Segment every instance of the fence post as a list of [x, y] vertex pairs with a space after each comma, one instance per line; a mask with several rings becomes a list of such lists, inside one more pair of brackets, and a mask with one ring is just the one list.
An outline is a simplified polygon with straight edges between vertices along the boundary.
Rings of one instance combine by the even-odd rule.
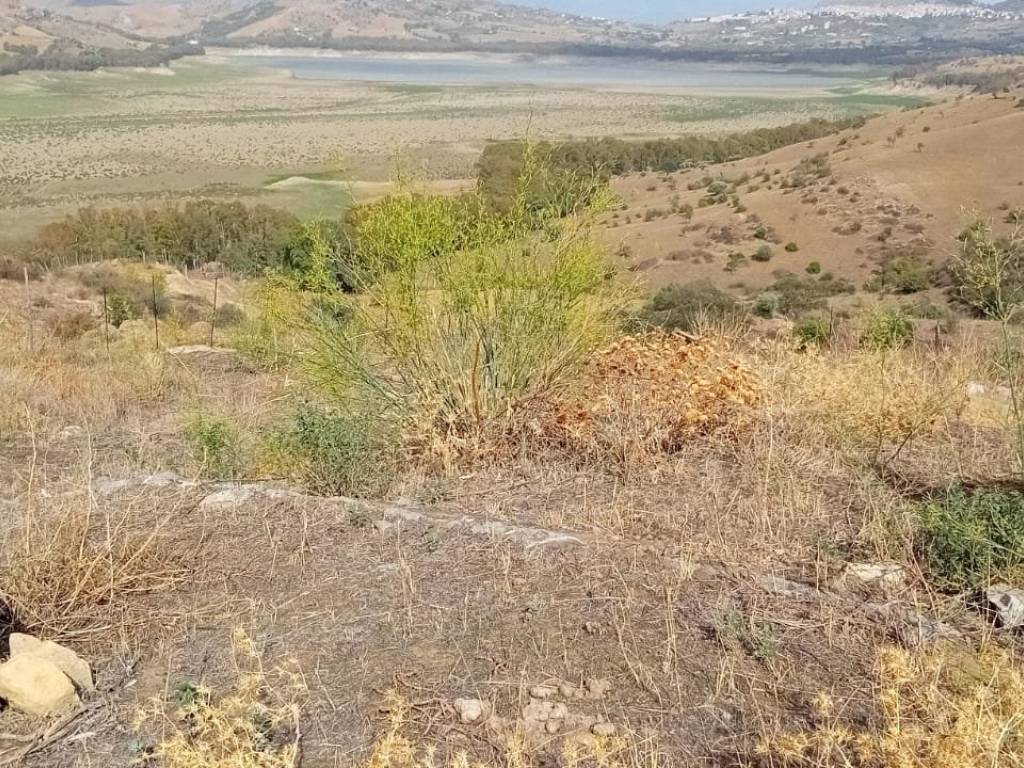
[[152, 275], [152, 306], [154, 325], [155, 347], [158, 352], [160, 348], [157, 301], [157, 280], [156, 275]]
[[102, 291], [103, 301], [104, 338], [105, 342], [105, 347], [108, 357], [110, 356], [109, 337], [109, 311], [107, 289], [105, 286]]
[[25, 292], [26, 310], [26, 316], [28, 332], [29, 350], [31, 354], [34, 354], [34, 333], [33, 310], [28, 267], [24, 266], [23, 272]]
[[214, 346], [214, 336], [216, 324], [216, 319], [218, 296], [218, 290], [219, 276], [215, 276], [214, 279], [213, 306], [210, 323], [209, 344], [210, 348]]

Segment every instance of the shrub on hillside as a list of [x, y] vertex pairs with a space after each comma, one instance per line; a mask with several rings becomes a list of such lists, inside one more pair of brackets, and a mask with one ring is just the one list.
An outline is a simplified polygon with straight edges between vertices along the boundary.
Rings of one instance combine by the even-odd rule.
[[824, 348], [830, 346], [832, 339], [832, 324], [828, 319], [814, 316], [807, 316], [798, 320], [793, 327], [793, 335], [800, 350], [806, 350], [812, 347]]
[[1024, 494], [1018, 491], [995, 489], [966, 490], [961, 488], [954, 488], [914, 507], [920, 523], [919, 553], [933, 580], [942, 588], [959, 591], [979, 589], [994, 581], [1019, 582], [1024, 576]]
[[973, 222], [959, 235], [960, 253], [952, 267], [956, 288], [955, 297], [980, 315], [1000, 320], [1010, 320], [1024, 304], [1024, 229], [1019, 228], [1005, 238], [996, 237], [990, 223], [979, 219]]
[[869, 290], [902, 294], [910, 294], [920, 292], [928, 289], [930, 282], [929, 267], [916, 257], [898, 257], [884, 262], [877, 271], [875, 276], [865, 287]]
[[827, 299], [836, 296], [855, 292], [855, 287], [847, 280], [833, 278], [826, 273], [815, 279], [811, 277], [804, 278], [789, 272], [775, 272], [775, 280], [767, 289], [779, 297], [777, 312], [791, 317], [798, 316], [807, 312], [824, 308]]
[[763, 263], [770, 261], [774, 256], [774, 252], [771, 246], [767, 244], [763, 244], [751, 257], [752, 260]]
[[641, 320], [649, 324], [669, 331], [680, 330], [692, 333], [709, 322], [728, 322], [741, 317], [743, 313], [741, 308], [732, 296], [706, 281], [700, 281], [684, 284], [675, 284], [664, 287], [648, 301], [639, 316]]
[[387, 492], [389, 470], [394, 469], [398, 446], [394, 438], [389, 442], [384, 424], [381, 419], [350, 412], [346, 413], [308, 403], [301, 403], [293, 411], [286, 422], [275, 429], [267, 441], [265, 448], [267, 461], [279, 472], [300, 482], [311, 492], [322, 495], [378, 495]]
[[[477, 435], [509, 417], [520, 403], [565, 384], [615, 332], [627, 295], [611, 276], [609, 253], [589, 233], [593, 218], [589, 213], [560, 221], [543, 214], [550, 225], [542, 232], [533, 231], [520, 206], [508, 216], [494, 216], [481, 200], [419, 195], [403, 190], [367, 213], [356, 214], [358, 259], [367, 276], [358, 298], [333, 296], [347, 316], [308, 311], [302, 321], [308, 329], [304, 368], [340, 412], [369, 412], [402, 420], [423, 438], [423, 449], [431, 449], [429, 435], [457, 438]], [[604, 192], [600, 201], [603, 209], [610, 200]]]
[[896, 349], [909, 345], [914, 340], [914, 327], [912, 318], [906, 311], [900, 308], [886, 308], [872, 313], [868, 318], [861, 337], [861, 343], [868, 348], [875, 350], [889, 350]]
[[160, 269], [139, 264], [103, 263], [82, 268], [77, 276], [80, 283], [98, 294], [107, 294], [108, 317], [113, 325], [118, 326], [131, 317], [152, 316], [155, 309], [157, 315], [164, 315], [170, 310], [170, 303], [166, 295], [166, 274]]
[[245, 467], [241, 434], [234, 423], [225, 418], [205, 413], [196, 413], [190, 417], [185, 426], [184, 436], [196, 465], [204, 476], [220, 480], [236, 479], [241, 476]]

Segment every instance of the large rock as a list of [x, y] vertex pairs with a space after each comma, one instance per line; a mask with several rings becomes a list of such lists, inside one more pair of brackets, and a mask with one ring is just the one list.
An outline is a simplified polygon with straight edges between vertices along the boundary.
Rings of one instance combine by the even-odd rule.
[[64, 673], [80, 691], [91, 691], [94, 686], [93, 677], [89, 664], [73, 651], [53, 641], [42, 641], [30, 635], [18, 633], [13, 633], [9, 639], [11, 659], [26, 656], [33, 656], [50, 661]]
[[996, 584], [986, 590], [986, 598], [997, 612], [1002, 627], [1014, 629], [1024, 626], [1024, 590], [1014, 588], [1004, 584]]
[[30, 654], [23, 654], [12, 658], [0, 666], [0, 698], [4, 699], [12, 709], [31, 715], [43, 717], [62, 714], [80, 705], [79, 697], [69, 677], [56, 664], [41, 656]]

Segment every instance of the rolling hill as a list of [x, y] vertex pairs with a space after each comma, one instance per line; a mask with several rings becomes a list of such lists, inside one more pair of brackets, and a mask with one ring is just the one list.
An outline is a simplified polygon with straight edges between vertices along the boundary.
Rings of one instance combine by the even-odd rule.
[[977, 94], [917, 110], [896, 112], [869, 121], [864, 127], [818, 141], [791, 146], [757, 158], [675, 174], [636, 174], [616, 180], [615, 186], [625, 205], [610, 217], [608, 234], [643, 280], [654, 287], [703, 280], [744, 293], [771, 287], [782, 270], [816, 282], [815, 270], [860, 288], [897, 259], [928, 270], [946, 263], [956, 248], [955, 236], [974, 212], [1004, 228], [1014, 212], [1024, 210], [1024, 157], [1014, 149], [1024, 131], [1024, 87], [998, 98]]

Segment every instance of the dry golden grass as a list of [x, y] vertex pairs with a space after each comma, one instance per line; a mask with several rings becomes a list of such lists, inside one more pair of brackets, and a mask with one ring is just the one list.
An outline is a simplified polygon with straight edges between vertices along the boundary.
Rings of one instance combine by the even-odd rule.
[[165, 699], [154, 700], [139, 715], [136, 725], [142, 730], [157, 729], [162, 732], [150, 756], [162, 768], [297, 768], [301, 761], [301, 707], [302, 687], [295, 678], [290, 685], [280, 688], [271, 687], [260, 656], [251, 639], [241, 631], [233, 634], [237, 675], [234, 690], [216, 700], [212, 692], [203, 685], [182, 685], [175, 691], [176, 705], [171, 711]]
[[835, 702], [829, 696], [819, 695], [814, 703], [817, 722], [812, 729], [772, 735], [762, 739], [758, 749], [762, 765], [787, 768], [1014, 768], [1024, 765], [1024, 671], [1019, 658], [999, 647], [987, 647], [976, 653], [963, 647], [951, 646], [916, 654], [897, 648], [884, 649], [878, 660], [878, 684], [875, 700], [883, 719], [876, 728], [857, 728], [840, 723]]
[[0, 602], [5, 603], [21, 628], [49, 638], [84, 638], [110, 633], [122, 638], [129, 629], [141, 627], [152, 617], [145, 609], [134, 605], [132, 599], [140, 594], [170, 589], [184, 577], [183, 564], [160, 544], [160, 526], [143, 530], [134, 526], [130, 507], [116, 514], [98, 509], [88, 492], [65, 496], [60, 506], [39, 513], [30, 509], [22, 520], [12, 521], [2, 542], [0, 561]]
[[[378, 740], [364, 768], [539, 768], [550, 764], [550, 758], [534, 754], [522, 730], [516, 729], [506, 735], [501, 743], [496, 739], [492, 743], [496, 755], [483, 760], [472, 757], [464, 752], [447, 752], [435, 744], [419, 743], [406, 734], [409, 705], [400, 695], [390, 691], [387, 698], [388, 723], [385, 731]], [[608, 737], [587, 734], [567, 736], [561, 744], [558, 765], [564, 768], [658, 768], [666, 764], [657, 748], [649, 740], [625, 735]]]

